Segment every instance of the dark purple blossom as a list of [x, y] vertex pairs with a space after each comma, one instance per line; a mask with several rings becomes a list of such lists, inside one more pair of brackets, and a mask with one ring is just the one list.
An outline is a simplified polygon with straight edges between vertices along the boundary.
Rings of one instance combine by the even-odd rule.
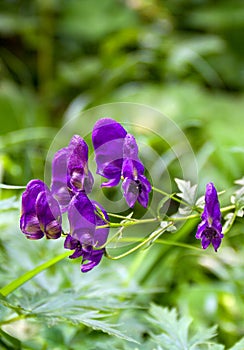
[[[104, 225], [108, 222], [108, 217], [105, 211], [101, 206], [101, 205], [94, 201], [90, 201], [86, 194], [83, 192], [78, 192], [73, 198], [70, 203], [68, 210], [68, 217], [70, 225], [70, 233], [66, 238], [64, 245], [66, 249], [74, 250], [74, 252], [70, 257], [71, 259], [75, 258], [82, 257], [82, 261], [81, 272], [88, 272], [100, 262], [105, 251], [105, 249], [94, 249], [97, 247], [104, 245], [106, 242], [109, 231], [109, 227], [103, 228], [98, 228], [96, 227]], [[98, 211], [103, 215], [104, 219], [98, 215]]]
[[26, 189], [22, 196], [22, 205], [20, 223], [20, 228], [27, 238], [32, 239], [41, 239], [45, 234], [48, 239], [56, 239], [60, 237], [62, 232], [62, 228], [61, 226], [62, 220], [60, 208], [58, 202], [53, 197], [50, 191], [46, 185], [40, 180], [31, 180], [27, 185]]
[[151, 184], [145, 176], [144, 173], [144, 167], [138, 156], [138, 147], [135, 139], [132, 135], [128, 134], [124, 128], [119, 123], [112, 119], [106, 118], [99, 120], [95, 125], [93, 130], [92, 137], [95, 153], [95, 157], [97, 165], [97, 173], [111, 181], [103, 183], [102, 186], [111, 187], [116, 186], [122, 177], [123, 181], [122, 185], [124, 196], [128, 205], [132, 208], [137, 200], [143, 207], [147, 207], [149, 198], [149, 194], [151, 190]]
[[124, 140], [123, 151], [123, 157], [124, 159], [122, 167], [122, 175], [123, 179], [122, 187], [124, 192], [124, 196], [129, 207], [133, 207], [137, 200], [142, 206], [146, 208], [148, 204], [149, 196], [151, 189], [151, 185], [147, 178], [143, 175], [144, 173], [144, 167], [139, 158], [138, 157], [138, 147], [135, 139], [133, 135], [127, 134]]
[[222, 233], [221, 216], [220, 207], [217, 192], [215, 188], [213, 183], [209, 182], [206, 187], [205, 200], [205, 204], [203, 212], [201, 216], [202, 222], [198, 226], [196, 234], [196, 239], [201, 239], [202, 243], [202, 248], [205, 249], [212, 243], [215, 251], [218, 249], [224, 236]]
[[92, 139], [95, 152], [95, 158], [97, 165], [97, 174], [98, 174], [110, 180], [101, 184], [104, 187], [109, 187], [116, 186], [120, 182], [121, 176], [121, 172], [123, 160], [123, 147], [124, 139], [127, 133], [126, 131], [119, 123], [112, 119], [108, 118], [103, 118], [98, 121], [94, 126], [92, 134]]
[[94, 181], [93, 177], [91, 173], [88, 168], [88, 147], [85, 141], [78, 135], [74, 135], [71, 140], [69, 146], [61, 149], [55, 154], [52, 164], [52, 177], [51, 190], [53, 194], [58, 201], [61, 207], [63, 212], [66, 211], [69, 203], [74, 194], [80, 191], [84, 191], [87, 193], [91, 192]]

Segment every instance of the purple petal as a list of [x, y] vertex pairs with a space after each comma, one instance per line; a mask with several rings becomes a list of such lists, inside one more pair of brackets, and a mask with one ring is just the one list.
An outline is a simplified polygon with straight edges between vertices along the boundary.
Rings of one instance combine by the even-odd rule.
[[206, 207], [208, 215], [212, 220], [219, 220], [220, 222], [221, 216], [220, 208], [219, 204], [217, 192], [215, 188], [213, 183], [209, 182], [206, 187], [205, 200]]
[[95, 153], [95, 158], [97, 165], [97, 173], [102, 176], [106, 178], [111, 180], [108, 185], [105, 183], [101, 186], [112, 186], [116, 184], [120, 181], [121, 172], [123, 160], [123, 149], [124, 139], [127, 133], [126, 131], [119, 123], [112, 119], [106, 118], [99, 120], [95, 125], [92, 134], [92, 139], [94, 147]]
[[40, 192], [45, 190], [47, 187], [43, 181], [37, 179], [33, 179], [35, 180], [32, 180], [28, 183], [25, 191], [22, 195], [22, 210], [21, 208], [22, 213], [31, 213], [35, 212], [35, 202], [37, 197]]
[[79, 257], [83, 255], [82, 244], [81, 246], [80, 242], [72, 237], [70, 236], [72, 235], [67, 235], [67, 236], [64, 243], [64, 248], [66, 249], [75, 250], [69, 257], [70, 259], [74, 259]]
[[129, 134], [127, 134], [124, 140], [123, 151], [123, 156], [124, 160], [122, 169], [122, 173], [123, 177], [128, 177], [133, 178], [135, 179], [138, 175], [142, 175], [144, 172], [144, 167], [139, 158], [138, 157], [138, 147], [135, 139], [133, 135]]
[[134, 206], [139, 194], [139, 190], [138, 185], [134, 180], [127, 178], [126, 177], [122, 184], [122, 187], [124, 192], [123, 194], [129, 207], [133, 207]]
[[129, 159], [138, 160], [138, 152], [139, 152], [137, 144], [134, 136], [130, 134], [127, 134], [124, 139], [123, 152], [123, 157], [124, 159], [129, 158]]
[[220, 245], [223, 237], [219, 236], [217, 236], [212, 239], [212, 244], [214, 248], [214, 249], [217, 253], [217, 249], [218, 249]]
[[73, 196], [73, 193], [69, 190], [68, 186], [70, 178], [69, 174], [68, 173], [68, 156], [69, 154], [68, 147], [59, 150], [54, 156], [52, 164], [52, 174], [51, 191], [53, 195], [58, 201], [61, 207], [62, 211], [63, 212], [67, 210], [67, 207], [70, 201]]
[[62, 228], [61, 226], [62, 220], [60, 208], [58, 202], [54, 199], [49, 191], [40, 192], [36, 200], [35, 206], [36, 214], [40, 224], [41, 230], [45, 233], [47, 238], [52, 239], [56, 239], [60, 237], [62, 232]]
[[21, 231], [26, 234], [26, 237], [30, 239], [41, 239], [44, 235], [40, 227], [38, 219], [36, 215], [35, 205], [37, 197], [41, 191], [48, 190], [46, 185], [40, 180], [31, 180], [27, 185], [26, 189], [22, 196], [22, 205], [21, 210], [20, 227]]
[[89, 245], [93, 245], [94, 240], [94, 236], [96, 224], [96, 220], [93, 205], [84, 192], [78, 192], [76, 196], [74, 196], [70, 203], [68, 210], [68, 217], [70, 225], [70, 233], [72, 237], [78, 240], [82, 244]]
[[125, 129], [123, 128], [121, 124], [114, 120], [109, 118], [105, 118], [98, 120], [94, 126], [92, 133], [92, 139], [95, 151], [96, 150], [102, 145], [105, 144], [109, 141], [120, 139], [124, 139], [127, 133]]
[[36, 214], [23, 214], [21, 217], [20, 221], [20, 225], [21, 231], [25, 234], [28, 239], [32, 239], [34, 240], [41, 239], [44, 235], [43, 231], [41, 230], [39, 222], [37, 217]]
[[202, 237], [202, 235], [204, 231], [207, 227], [207, 223], [206, 221], [202, 221], [198, 226], [197, 231], [195, 236], [197, 239], [201, 239]]
[[[97, 247], [104, 245], [106, 243], [109, 232], [109, 227], [105, 227], [107, 228], [96, 228], [94, 235], [94, 246], [98, 246]], [[104, 220], [95, 212], [96, 222], [96, 227], [102, 226], [107, 224], [109, 220], [108, 216], [105, 210], [98, 202], [92, 201], [92, 203], [95, 211], [96, 210], [96, 207], [98, 207], [102, 212], [104, 216], [105, 220]]]
[[73, 250], [77, 248], [79, 241], [71, 236], [72, 235], [68, 234], [65, 239], [64, 246], [65, 249], [68, 249]]
[[90, 193], [92, 189], [94, 181], [92, 174], [88, 171], [88, 147], [85, 141], [78, 135], [74, 135], [71, 140], [68, 148], [69, 152], [68, 169], [70, 176], [70, 183], [74, 190], [83, 190], [87, 193]]
[[117, 186], [120, 181], [121, 177], [119, 172], [117, 175], [118, 176], [113, 178], [109, 181], [105, 182], [101, 184], [101, 187], [112, 187]]
[[151, 190], [151, 185], [147, 178], [143, 175], [140, 175], [138, 180], [139, 184], [139, 192], [138, 201], [145, 209], [148, 205], [149, 197], [149, 194]]
[[100, 250], [94, 250], [88, 255], [83, 254], [83, 261], [81, 262], [89, 261], [86, 263], [81, 265], [81, 271], [84, 273], [89, 271], [95, 267], [95, 266], [99, 264], [105, 251], [106, 250], [102, 249]]
[[55, 154], [52, 165], [52, 176], [51, 191], [55, 197], [59, 202], [63, 212], [66, 211], [69, 203], [72, 198], [77, 191], [83, 190], [87, 193], [91, 192], [94, 181], [93, 177], [91, 173], [88, 168], [88, 147], [85, 141], [78, 135], [74, 135], [71, 140], [69, 146], [61, 149]]
[[204, 235], [202, 237], [202, 242], [201, 240], [202, 246], [202, 248], [205, 249], [210, 245], [211, 241], [209, 238]]

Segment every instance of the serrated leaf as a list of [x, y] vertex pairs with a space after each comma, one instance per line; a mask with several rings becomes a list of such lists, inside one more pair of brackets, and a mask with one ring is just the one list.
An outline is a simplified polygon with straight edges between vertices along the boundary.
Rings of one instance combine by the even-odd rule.
[[[70, 289], [60, 291], [54, 294], [49, 294], [48, 292], [44, 291], [35, 295], [29, 295], [27, 291], [22, 297], [18, 297], [16, 301], [21, 305], [21, 310], [28, 318], [30, 317], [43, 322], [48, 325], [52, 326], [59, 323], [66, 323], [74, 325], [82, 324], [93, 329], [99, 330], [105, 333], [110, 334], [128, 341], [137, 343], [137, 341], [120, 330], [118, 329], [119, 325], [109, 323], [108, 321], [115, 312], [121, 309], [131, 307], [125, 302], [121, 302], [112, 295], [105, 300], [103, 294], [99, 295], [99, 291], [97, 289], [95, 294], [91, 285], [90, 289], [82, 290], [78, 292]], [[9, 298], [11, 302], [15, 300], [15, 295]]]
[[178, 196], [191, 205], [194, 205], [197, 188], [197, 184], [191, 186], [191, 182], [189, 181], [183, 180], [176, 178], [175, 177], [175, 181], [178, 187], [181, 192], [176, 194], [178, 195]]
[[[243, 350], [244, 348], [244, 337], [239, 341], [234, 345], [234, 346], [229, 349], [230, 350]], [[244, 181], [244, 178], [243, 179]]]
[[198, 349], [198, 345], [209, 344], [209, 340], [215, 336], [216, 332], [216, 327], [211, 327], [213, 328], [199, 330], [192, 335], [190, 331], [190, 326], [192, 322], [192, 319], [188, 317], [183, 317], [179, 318], [177, 313], [175, 309], [162, 308], [161, 306], [152, 305], [149, 312], [151, 317], [146, 318], [152, 327], [156, 330], [151, 335], [153, 340], [165, 350], [177, 350], [188, 349], [194, 350]]
[[191, 338], [189, 341], [189, 345], [191, 346], [189, 350], [191, 349], [194, 350], [196, 346], [197, 345], [204, 344], [208, 342], [211, 339], [216, 336], [217, 332], [216, 333], [217, 327], [218, 326], [213, 326], [213, 327], [206, 329], [206, 328], [198, 330]]

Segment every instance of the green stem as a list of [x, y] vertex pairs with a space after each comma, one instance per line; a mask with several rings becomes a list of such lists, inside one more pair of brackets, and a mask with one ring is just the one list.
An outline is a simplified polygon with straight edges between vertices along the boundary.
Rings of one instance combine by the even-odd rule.
[[0, 188], [3, 189], [12, 189], [10, 190], [15, 189], [24, 189], [27, 187], [25, 186], [10, 185], [9, 185], [1, 183], [0, 184]]
[[[155, 239], [155, 243], [165, 245], [171, 245], [180, 247], [194, 250], [198, 251], [202, 251], [202, 248], [199, 248], [195, 246], [185, 243], [179, 242], [175, 242], [171, 240], [165, 240], [160, 238], [156, 240]], [[125, 238], [121, 238], [121, 242], [129, 242], [143, 242], [144, 240], [143, 238], [133, 237], [129, 237]]]
[[30, 315], [22, 314], [23, 315], [12, 317], [12, 318], [5, 321], [0, 322], [0, 326], [12, 323], [20, 320], [23, 319], [34, 317], [34, 315]]
[[162, 190], [155, 187], [152, 187], [152, 190], [170, 198], [177, 202], [181, 204], [183, 204], [192, 208], [192, 206], [188, 203], [176, 197], [175, 196], [174, 194], [170, 194]]
[[95, 227], [98, 229], [106, 228], [109, 227], [113, 228], [120, 227], [129, 227], [127, 226], [142, 224], [155, 222], [160, 221], [156, 218], [149, 218], [151, 219], [146, 219], [128, 222], [112, 223], [99, 226]]
[[137, 219], [129, 217], [130, 216], [124, 216], [116, 214], [111, 213], [107, 213], [108, 215], [109, 216], [110, 216], [121, 219], [131, 221], [136, 221]]
[[51, 266], [55, 264], [64, 259], [70, 255], [70, 252], [66, 252], [64, 253], [59, 255], [44, 263], [29, 271], [25, 273], [24, 274], [8, 284], [0, 290], [0, 294], [4, 295], [2, 296], [7, 296], [15, 290], [41, 272], [47, 269]]
[[169, 227], [172, 226], [173, 223], [168, 223], [170, 224], [165, 227], [161, 229], [163, 230], [157, 231], [153, 234], [151, 236], [150, 234], [148, 238], [144, 240], [140, 243], [131, 249], [120, 255], [114, 257], [110, 256], [107, 252], [105, 253], [106, 257], [112, 260], [117, 260], [129, 255], [130, 254], [136, 251], [143, 246], [161, 234]]
[[235, 205], [231, 205], [220, 209], [221, 212], [225, 212], [236, 208], [236, 206]]

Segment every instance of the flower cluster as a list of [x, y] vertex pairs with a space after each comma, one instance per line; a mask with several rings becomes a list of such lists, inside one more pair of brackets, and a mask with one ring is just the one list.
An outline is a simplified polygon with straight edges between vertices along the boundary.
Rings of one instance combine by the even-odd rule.
[[[50, 189], [42, 180], [32, 180], [28, 183], [25, 191], [22, 196], [22, 209], [20, 221], [20, 228], [27, 238], [35, 240], [45, 236], [49, 239], [57, 239], [63, 234], [62, 227], [62, 214], [67, 212], [70, 229], [65, 239], [64, 247], [74, 251], [70, 259], [82, 257], [81, 272], [88, 272], [100, 262], [105, 252], [105, 245], [109, 232], [109, 218], [104, 208], [98, 203], [89, 199], [88, 195], [92, 190], [94, 179], [88, 167], [88, 147], [85, 141], [78, 135], [74, 135], [68, 146], [59, 150], [54, 156], [52, 164], [52, 177]], [[119, 123], [112, 119], [105, 118], [100, 120], [95, 124], [92, 134], [92, 140], [94, 148], [98, 174], [108, 179], [102, 186], [111, 187], [117, 185], [123, 179], [122, 187], [125, 199], [129, 207], [133, 207], [137, 200], [145, 208], [148, 204], [151, 186], [144, 174], [144, 167], [138, 157], [138, 148], [135, 138], [127, 132]]]

